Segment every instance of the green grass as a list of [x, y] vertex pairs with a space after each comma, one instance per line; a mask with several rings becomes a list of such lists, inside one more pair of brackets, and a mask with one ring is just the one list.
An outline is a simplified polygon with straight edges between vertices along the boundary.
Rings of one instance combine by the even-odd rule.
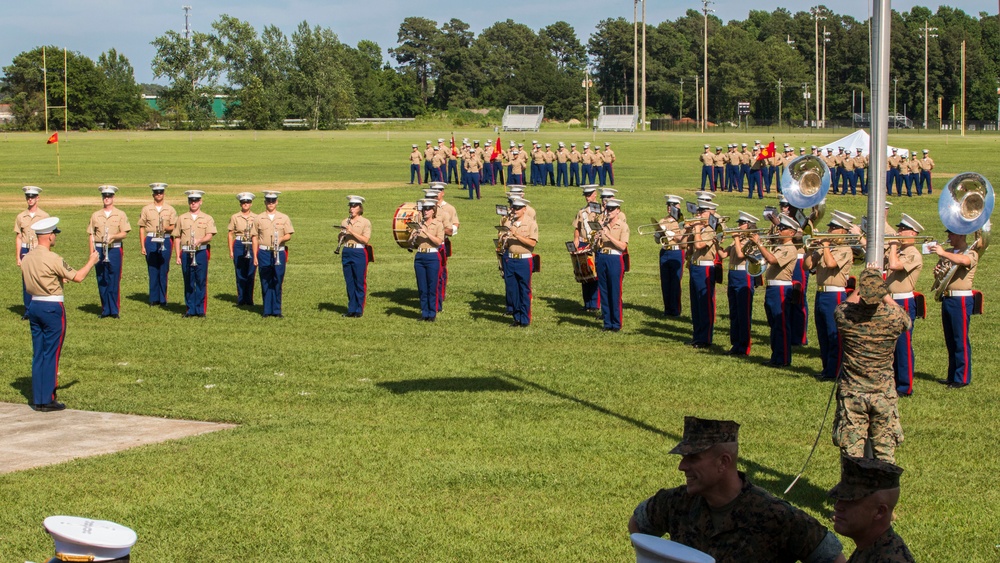
[[[539, 216], [543, 271], [535, 276], [533, 326], [515, 332], [502, 314], [503, 289], [491, 243], [501, 189], [484, 187], [484, 201], [466, 201], [454, 187], [446, 198], [457, 205], [463, 227], [455, 239], [448, 299], [436, 325], [420, 324], [411, 255], [391, 242], [389, 220], [398, 204], [418, 197], [408, 182], [408, 146], [451, 131], [347, 132], [70, 133], [61, 144], [62, 176], [55, 176], [55, 151], [42, 134], [0, 137], [5, 164], [0, 169], [0, 197], [9, 221], [23, 204], [19, 187], [31, 183], [45, 188], [41, 205], [64, 221], [57, 250], [77, 267], [86, 259], [85, 224], [98, 205], [97, 184], [117, 184], [121, 206], [135, 222], [151, 181], [169, 182], [168, 201], [183, 208], [183, 189], [206, 189], [204, 208], [223, 229], [241, 191], [288, 186], [279, 205], [295, 222], [281, 321], [236, 307], [232, 267], [219, 236], [210, 265], [208, 318], [181, 319], [181, 272], [171, 268], [170, 312], [146, 307], [146, 270], [137, 248], [137, 226], [127, 241], [121, 320], [99, 319], [95, 277], [67, 288], [68, 333], [62, 357], [61, 397], [71, 408], [240, 423], [234, 430], [0, 476], [0, 561], [43, 560], [53, 549], [39, 523], [48, 515], [62, 513], [111, 519], [138, 530], [137, 558], [143, 561], [379, 561], [399, 559], [418, 561], [625, 561], [632, 557], [624, 527], [637, 501], [683, 480], [669, 451], [680, 435], [683, 415], [731, 418], [742, 423], [741, 464], [754, 480], [779, 495], [799, 469], [812, 443], [831, 389], [812, 380], [820, 365], [812, 326], [809, 345], [785, 372], [763, 368], [768, 337], [761, 295], [756, 296], [753, 359], [744, 362], [721, 355], [729, 340], [724, 286], [719, 286], [715, 349], [703, 353], [681, 345], [690, 335], [684, 280], [685, 318], [662, 320], [655, 244], [634, 229], [663, 211], [663, 193], [694, 197], [701, 144], [749, 140], [740, 135], [541, 133], [502, 138], [556, 143], [611, 140], [619, 157], [616, 176], [633, 231], [631, 271], [624, 281], [624, 329], [620, 334], [600, 333], [600, 321], [580, 313], [580, 296], [563, 243], [571, 238], [570, 221], [583, 200], [576, 189], [527, 188]], [[994, 255], [986, 254], [975, 282], [987, 295], [987, 314], [973, 319], [974, 386], [954, 393], [935, 383], [947, 366], [937, 303], [916, 329], [917, 392], [899, 406], [906, 438], [896, 457], [906, 471], [896, 527], [920, 561], [996, 561], [1000, 498], [996, 489], [998, 319], [992, 304], [999, 295]], [[345, 320], [346, 297], [331, 226], [344, 217], [348, 192], [366, 196], [377, 261], [369, 269], [366, 317]], [[20, 316], [20, 282], [8, 242], [6, 265], [0, 271], [2, 401], [24, 402], [30, 381], [30, 335]], [[932, 150], [940, 177], [970, 169], [998, 179], [996, 136], [891, 135], [891, 145]], [[838, 480], [838, 459], [828, 424], [806, 476], [787, 498], [825, 521], [831, 507], [824, 492]], [[890, 217], [906, 211], [940, 236], [936, 197], [897, 201]], [[722, 214], [760, 213], [762, 202], [721, 195]], [[864, 199], [834, 197], [827, 207], [864, 215]], [[775, 138], [798, 146], [831, 142], [832, 135]], [[491, 131], [454, 131], [457, 138], [496, 139]], [[928, 264], [919, 287], [927, 294], [931, 283]]]

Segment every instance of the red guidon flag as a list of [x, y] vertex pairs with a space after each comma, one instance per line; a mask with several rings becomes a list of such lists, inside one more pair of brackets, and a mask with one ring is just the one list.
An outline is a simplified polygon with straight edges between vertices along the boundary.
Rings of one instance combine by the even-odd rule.
[[456, 148], [454, 135], [452, 135], [451, 140], [451, 153], [454, 157], [458, 155]]
[[58, 143], [58, 132], [54, 132], [47, 140], [47, 144], [53, 144]]
[[774, 157], [775, 155], [775, 144], [772, 140], [766, 147], [764, 147], [761, 151], [757, 158], [758, 161]]
[[489, 160], [494, 160], [499, 159], [502, 152], [501, 143], [501, 139], [498, 135]]

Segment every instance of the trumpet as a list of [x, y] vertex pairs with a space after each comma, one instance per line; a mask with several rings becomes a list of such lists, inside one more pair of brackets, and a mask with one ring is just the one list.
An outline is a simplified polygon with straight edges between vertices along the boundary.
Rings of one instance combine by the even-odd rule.
[[272, 236], [272, 246], [273, 262], [275, 266], [281, 265], [280, 256], [279, 246], [280, 242], [280, 237], [279, 230], [275, 229]]
[[194, 232], [195, 225], [196, 224], [192, 223], [191, 228], [188, 253], [189, 252], [191, 256], [190, 267], [198, 267], [196, 256], [198, 249], [196, 244], [196, 240]]
[[165, 249], [164, 241], [163, 220], [162, 214], [158, 214], [158, 223], [157, 228], [155, 234], [155, 238], [159, 239], [159, 246], [158, 250], [161, 254]]
[[405, 224], [408, 232], [407, 250], [411, 252], [416, 248], [416, 242], [423, 225], [423, 220], [421, 215], [417, 215], [417, 221], [410, 221]]
[[104, 235], [102, 241], [104, 251], [104, 255], [102, 261], [104, 263], [109, 263], [109, 251], [110, 239], [109, 230], [107, 226], [105, 226]]
[[245, 227], [243, 233], [243, 242], [245, 250], [244, 258], [248, 260], [252, 259], [252, 244], [250, 243], [251, 239], [252, 225], [252, 217], [247, 217]]
[[342, 248], [346, 241], [347, 235], [347, 228], [349, 228], [352, 221], [349, 217], [346, 227], [340, 227], [340, 232], [338, 236], [338, 244], [334, 252], [335, 255], [339, 255]]

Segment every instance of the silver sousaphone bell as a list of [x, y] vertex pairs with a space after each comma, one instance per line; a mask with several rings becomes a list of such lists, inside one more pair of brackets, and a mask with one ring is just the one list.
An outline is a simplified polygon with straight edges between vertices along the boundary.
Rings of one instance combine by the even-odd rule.
[[[965, 252], [974, 250], [981, 256], [989, 245], [991, 228], [990, 217], [993, 211], [995, 200], [994, 191], [989, 181], [982, 175], [972, 172], [965, 172], [957, 175], [945, 185], [939, 199], [939, 218], [949, 232], [961, 235], [976, 234], [976, 239]], [[943, 261], [934, 269], [935, 279], [932, 287], [937, 301], [943, 300], [945, 291], [957, 271], [958, 266], [952, 263]]]
[[780, 180], [781, 193], [788, 201], [791, 206], [801, 209], [808, 209], [817, 205], [825, 198], [831, 184], [831, 173], [827, 164], [817, 157], [812, 155], [804, 155], [794, 159], [787, 164]]

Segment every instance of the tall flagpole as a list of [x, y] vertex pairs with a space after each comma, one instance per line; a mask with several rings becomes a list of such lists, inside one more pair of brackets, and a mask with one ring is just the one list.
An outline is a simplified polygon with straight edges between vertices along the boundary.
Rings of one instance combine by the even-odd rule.
[[873, 8], [872, 29], [872, 68], [871, 109], [872, 115], [871, 126], [869, 179], [870, 183], [867, 206], [868, 225], [866, 255], [866, 262], [880, 268], [883, 262], [884, 253], [886, 182], [887, 158], [889, 61], [890, 47], [890, 29], [891, 17], [890, 0], [875, 0]]

